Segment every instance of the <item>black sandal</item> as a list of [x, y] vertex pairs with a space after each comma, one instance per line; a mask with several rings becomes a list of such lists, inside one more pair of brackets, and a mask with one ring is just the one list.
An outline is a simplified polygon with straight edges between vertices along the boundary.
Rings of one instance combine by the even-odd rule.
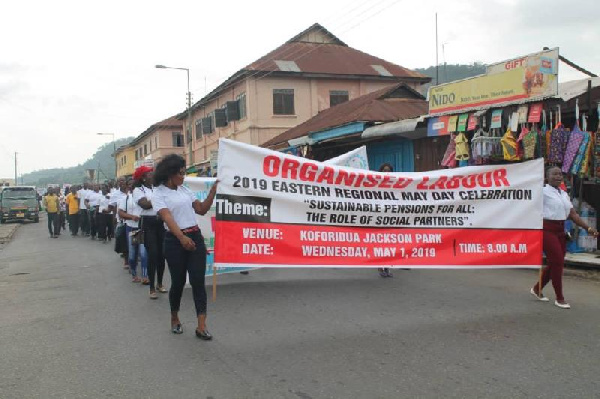
[[195, 334], [196, 332], [196, 336], [202, 340], [209, 341], [207, 340], [212, 340], [213, 337], [212, 336], [207, 330], [200, 331], [196, 329]]
[[182, 324], [178, 324], [173, 326], [172, 327], [172, 333], [175, 334], [183, 334]]

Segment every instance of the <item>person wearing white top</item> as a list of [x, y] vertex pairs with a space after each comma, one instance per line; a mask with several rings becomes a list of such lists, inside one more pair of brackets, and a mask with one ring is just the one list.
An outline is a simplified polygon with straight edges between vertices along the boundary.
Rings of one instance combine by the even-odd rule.
[[171, 276], [171, 288], [169, 294], [169, 299], [171, 311], [171, 326], [173, 334], [181, 334], [183, 330], [178, 315], [182, 295], [188, 273], [192, 290], [198, 323], [195, 333], [197, 337], [203, 340], [210, 340], [213, 336], [207, 331], [206, 324], [207, 300], [205, 286], [206, 258], [206, 247], [196, 219], [196, 214], [205, 215], [212, 205], [216, 192], [217, 184], [213, 185], [207, 198], [202, 202], [197, 199], [193, 192], [183, 186], [185, 171], [185, 162], [183, 158], [175, 153], [163, 158], [157, 166], [155, 174], [155, 189], [153, 199], [153, 206], [164, 222], [168, 231], [165, 236], [164, 249]]
[[106, 185], [102, 185], [102, 196], [99, 201], [98, 214], [97, 216], [98, 220], [98, 239], [105, 244], [109, 241], [111, 237], [109, 232], [112, 225], [112, 212], [113, 208], [110, 204], [110, 198], [108, 194], [108, 189]]
[[117, 181], [117, 189], [110, 194], [110, 205], [112, 205], [114, 212], [112, 222], [113, 220], [114, 229], [110, 232], [115, 238], [115, 247], [114, 249], [116, 253], [120, 254], [123, 259], [123, 266], [125, 269], [129, 269], [127, 252], [128, 254], [128, 248], [125, 223], [119, 218], [118, 205], [121, 199], [127, 195], [127, 183], [125, 177], [119, 177]]
[[[126, 234], [128, 247], [128, 256], [127, 258], [132, 277], [132, 283], [142, 282], [144, 284], [149, 284], [147, 273], [147, 254], [143, 243], [134, 243], [133, 237], [132, 233], [139, 231], [139, 224], [141, 208], [135, 204], [131, 193], [129, 193], [120, 199], [118, 206], [118, 212], [121, 219], [125, 221]], [[141, 263], [141, 280], [138, 276], [137, 267], [138, 253]], [[133, 187], [133, 181], [128, 181], [128, 188], [130, 191]]]
[[529, 292], [539, 300], [546, 302], [550, 300], [541, 293], [544, 287], [551, 279], [556, 296], [555, 305], [563, 309], [569, 309], [570, 305], [564, 299], [562, 287], [562, 278], [564, 266], [564, 259], [566, 252], [566, 234], [564, 228], [565, 219], [570, 218], [577, 225], [586, 230], [588, 234], [598, 236], [598, 231], [585, 223], [574, 209], [567, 193], [560, 188], [563, 178], [561, 169], [556, 166], [552, 166], [545, 170], [547, 183], [543, 189], [543, 250], [546, 255], [547, 267], [542, 271], [541, 288], [538, 281]]
[[93, 185], [93, 191], [91, 191], [87, 194], [85, 199], [86, 205], [89, 209], [90, 231], [91, 240], [95, 240], [96, 238], [98, 226], [98, 208], [100, 200], [102, 196], [101, 192], [99, 190], [99, 185]]
[[79, 215], [79, 225], [84, 236], [89, 236], [90, 232], [90, 227], [89, 214], [88, 209], [86, 203], [87, 196], [91, 193], [90, 187], [88, 183], [84, 183], [84, 187], [77, 191], [77, 195], [79, 199], [79, 204], [80, 208]]
[[153, 168], [144, 165], [137, 168], [134, 172], [133, 177], [135, 181], [133, 193], [134, 203], [141, 207], [140, 218], [140, 227], [142, 230], [144, 244], [148, 254], [148, 275], [150, 282], [149, 286], [150, 290], [149, 299], [158, 299], [156, 291], [163, 293], [169, 292], [163, 285], [163, 279], [165, 267], [165, 261], [163, 253], [164, 229], [162, 221], [158, 219], [156, 211], [153, 208]]

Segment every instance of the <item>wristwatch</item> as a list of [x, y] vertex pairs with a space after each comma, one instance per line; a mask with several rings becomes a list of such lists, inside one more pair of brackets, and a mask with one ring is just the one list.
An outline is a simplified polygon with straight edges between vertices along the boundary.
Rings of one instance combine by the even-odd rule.
[[588, 227], [587, 231], [590, 235], [594, 229], [592, 227]]

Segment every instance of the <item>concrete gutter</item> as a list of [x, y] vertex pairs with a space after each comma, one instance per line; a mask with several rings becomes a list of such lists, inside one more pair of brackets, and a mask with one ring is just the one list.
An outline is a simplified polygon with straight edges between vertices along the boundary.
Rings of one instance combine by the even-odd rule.
[[3, 244], [9, 242], [12, 238], [14, 234], [21, 224], [19, 223], [12, 223], [8, 224], [1, 224], [0, 227], [0, 244]]

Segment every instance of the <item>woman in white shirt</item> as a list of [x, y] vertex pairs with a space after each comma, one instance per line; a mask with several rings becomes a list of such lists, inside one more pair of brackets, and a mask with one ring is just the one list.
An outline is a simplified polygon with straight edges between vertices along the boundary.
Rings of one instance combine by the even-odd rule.
[[[555, 305], [564, 309], [569, 309], [570, 305], [564, 299], [562, 288], [562, 279], [566, 249], [566, 234], [564, 228], [564, 222], [568, 218], [592, 235], [598, 236], [598, 231], [588, 226], [575, 211], [567, 193], [560, 188], [563, 178], [561, 169], [555, 165], [546, 169], [546, 177], [547, 183], [543, 189], [543, 250], [546, 255], [547, 265], [542, 274], [542, 289], [551, 279], [556, 296]], [[543, 296], [538, 282], [529, 292], [541, 301], [548, 301], [547, 297]]]
[[148, 275], [150, 282], [149, 286], [150, 290], [150, 299], [158, 299], [156, 291], [163, 293], [168, 292], [163, 285], [163, 278], [165, 267], [165, 259], [163, 253], [163, 244], [165, 231], [162, 222], [158, 219], [156, 210], [153, 209], [153, 196], [154, 188], [152, 183], [153, 177], [153, 168], [144, 165], [137, 168], [134, 173], [135, 187], [132, 194], [135, 204], [141, 207], [140, 218], [140, 224], [144, 237], [143, 241], [148, 255]]
[[207, 297], [205, 287], [206, 257], [206, 249], [203, 237], [197, 223], [196, 214], [203, 215], [211, 208], [216, 192], [216, 183], [211, 189], [207, 198], [202, 203], [198, 200], [193, 192], [183, 186], [185, 174], [185, 162], [183, 158], [175, 153], [163, 158], [157, 166], [154, 175], [155, 190], [153, 197], [153, 206], [165, 223], [167, 230], [164, 242], [164, 252], [171, 276], [171, 288], [169, 294], [172, 333], [179, 334], [183, 332], [178, 314], [187, 272], [192, 289], [198, 322], [196, 336], [203, 340], [209, 340], [213, 337], [206, 328]]
[[[127, 184], [128, 193], [120, 199], [118, 206], [118, 213], [120, 218], [125, 221], [126, 235], [128, 248], [127, 257], [128, 263], [132, 277], [132, 282], [136, 283], [141, 282], [145, 285], [149, 284], [147, 273], [147, 254], [143, 243], [134, 243], [132, 235], [139, 231], [139, 224], [141, 208], [135, 204], [131, 192], [133, 188], [133, 182], [131, 179]], [[140, 280], [137, 272], [138, 254], [141, 262], [141, 269], [142, 275]]]

